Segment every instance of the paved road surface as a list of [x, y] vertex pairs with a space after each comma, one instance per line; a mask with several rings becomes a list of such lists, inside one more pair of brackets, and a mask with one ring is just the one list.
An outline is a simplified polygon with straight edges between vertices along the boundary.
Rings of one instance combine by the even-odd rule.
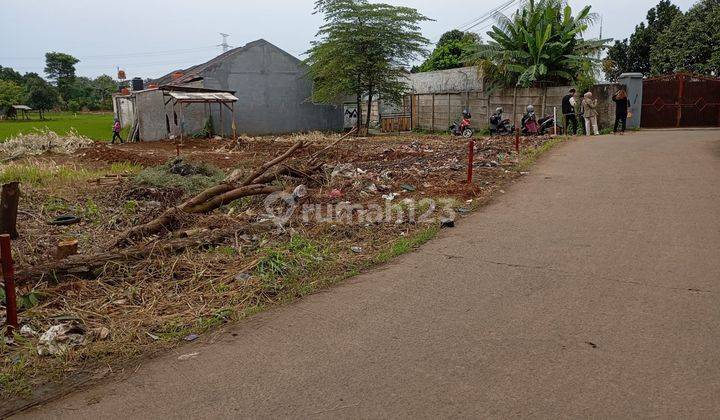
[[[293, 305], [259, 315], [216, 337], [216, 343], [185, 346], [173, 354], [146, 363], [130, 379], [84, 391], [25, 414], [37, 418], [77, 418], [358, 417], [716, 417], [720, 412], [720, 131], [646, 131], [622, 137], [584, 139], [560, 146], [538, 164], [534, 171], [495, 202], [413, 254], [402, 257], [396, 262]], [[198, 352], [197, 358], [179, 362], [179, 354]]]

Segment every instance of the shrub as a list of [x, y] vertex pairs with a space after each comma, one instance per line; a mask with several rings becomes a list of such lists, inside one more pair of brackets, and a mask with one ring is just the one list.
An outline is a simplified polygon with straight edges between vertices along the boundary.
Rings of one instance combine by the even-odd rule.
[[[172, 159], [163, 165], [144, 169], [135, 177], [135, 181], [139, 184], [155, 187], [168, 188], [178, 188], [183, 190], [187, 194], [194, 194], [217, 184], [223, 180], [225, 176], [224, 172], [218, 168], [205, 163], [196, 166], [192, 165], [193, 170], [191, 174], [186, 175], [182, 175], [173, 171], [173, 167], [177, 167], [178, 163], [176, 159]], [[185, 169], [189, 164], [183, 163]]]

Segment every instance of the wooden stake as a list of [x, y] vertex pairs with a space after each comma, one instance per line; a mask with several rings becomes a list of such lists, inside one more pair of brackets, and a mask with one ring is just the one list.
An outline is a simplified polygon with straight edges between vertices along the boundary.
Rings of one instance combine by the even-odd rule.
[[19, 182], [11, 182], [3, 185], [0, 194], [0, 234], [8, 234], [13, 239], [15, 239], [19, 236], [16, 228], [17, 224], [17, 218], [19, 199], [20, 197]]

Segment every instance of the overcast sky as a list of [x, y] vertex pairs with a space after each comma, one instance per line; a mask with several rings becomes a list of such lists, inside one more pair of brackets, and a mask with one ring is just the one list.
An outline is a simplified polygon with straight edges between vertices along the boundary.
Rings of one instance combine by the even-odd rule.
[[[157, 77], [179, 68], [183, 68], [206, 61], [219, 53], [220, 31], [231, 35], [227, 42], [235, 47], [257, 39], [264, 38], [298, 57], [307, 49], [321, 22], [321, 16], [312, 15], [313, 0], [162, 0], [0, 0], [0, 65], [12, 67], [22, 73], [32, 71], [42, 74], [44, 66], [44, 54], [49, 51], [66, 52], [80, 59], [77, 69], [79, 75], [94, 77], [103, 73], [115, 76], [117, 66], [126, 70], [129, 77]], [[436, 21], [423, 25], [424, 34], [434, 42], [442, 33], [466, 23], [505, 2], [505, 0], [386, 0], [390, 4], [412, 6]], [[589, 3], [603, 18], [603, 36], [618, 39], [628, 37], [634, 27], [659, 0], [569, 0], [574, 9]], [[694, 0], [673, 0], [685, 12]], [[589, 36], [597, 36], [600, 29], [598, 25], [589, 31]], [[487, 23], [474, 28], [484, 35]]]

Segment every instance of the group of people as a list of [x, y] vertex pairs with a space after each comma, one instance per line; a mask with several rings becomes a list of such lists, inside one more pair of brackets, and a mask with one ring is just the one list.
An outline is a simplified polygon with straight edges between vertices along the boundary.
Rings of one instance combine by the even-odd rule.
[[[599, 135], [597, 101], [590, 91], [584, 94], [578, 108], [578, 102], [576, 96], [576, 91], [573, 87], [569, 92], [562, 100], [562, 112], [564, 116], [566, 134], [578, 134], [578, 116], [584, 120], [585, 135]], [[621, 88], [611, 97], [615, 104], [615, 121], [613, 134], [624, 134], [626, 129], [628, 114], [630, 103], [625, 90]]]

